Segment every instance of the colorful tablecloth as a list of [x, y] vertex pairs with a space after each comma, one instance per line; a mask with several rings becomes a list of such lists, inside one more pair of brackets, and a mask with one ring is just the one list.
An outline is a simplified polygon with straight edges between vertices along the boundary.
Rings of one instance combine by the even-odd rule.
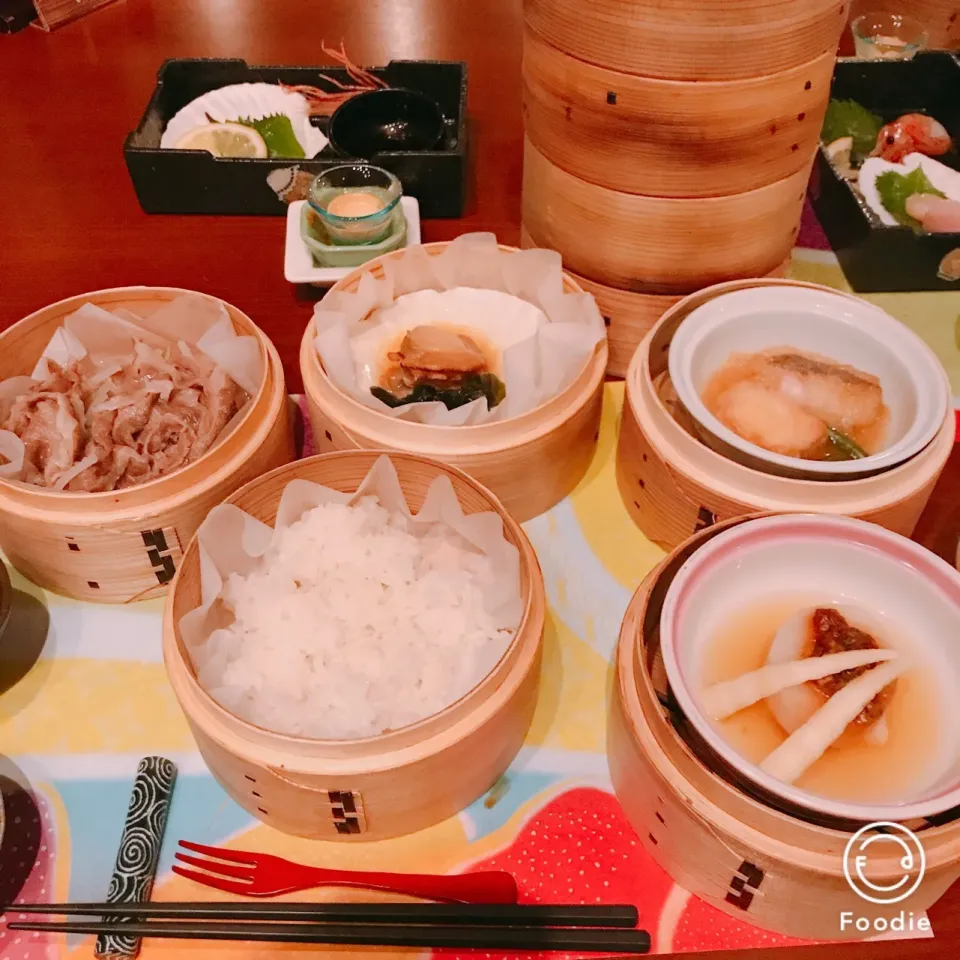
[[[163, 900], [217, 898], [217, 893], [171, 875], [174, 846], [179, 839], [271, 852], [307, 863], [345, 868], [445, 872], [493, 866], [515, 874], [527, 902], [637, 903], [656, 952], [743, 948], [794, 943], [731, 918], [679, 889], [648, 856], [611, 794], [605, 754], [605, 732], [612, 657], [622, 616], [634, 588], [662, 555], [630, 522], [616, 489], [613, 464], [623, 385], [607, 385], [598, 450], [588, 474], [571, 497], [525, 526], [541, 561], [549, 603], [540, 699], [528, 740], [503, 781], [462, 814], [422, 833], [386, 842], [353, 845], [305, 841], [281, 835], [252, 818], [228, 798], [206, 770], [167, 683], [161, 657], [161, 600], [114, 607], [79, 603], [43, 592], [13, 572], [16, 604], [0, 650], [0, 771], [30, 782], [42, 826], [37, 862], [21, 895], [24, 900], [100, 900], [105, 898], [138, 762], [145, 755], [160, 754], [174, 760], [179, 770], [154, 897]], [[960, 396], [960, 357], [954, 331], [960, 306], [952, 293], [873, 297], [922, 334], [944, 360]], [[151, 941], [143, 945], [144, 960], [264, 960], [304, 951], [303, 947]], [[92, 957], [93, 939], [36, 937], [0, 929], [0, 955], [6, 960], [81, 960]], [[805, 251], [798, 255], [796, 276], [842, 286], [842, 277], [830, 255]], [[10, 820], [3, 856], [10, 857], [10, 838], [35, 827]], [[319, 900], [338, 896], [329, 891], [308, 895]]]

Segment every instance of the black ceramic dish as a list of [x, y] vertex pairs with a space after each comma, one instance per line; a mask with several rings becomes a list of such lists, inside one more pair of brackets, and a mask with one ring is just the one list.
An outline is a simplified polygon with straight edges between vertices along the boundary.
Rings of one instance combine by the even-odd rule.
[[[185, 105], [204, 93], [230, 84], [258, 82], [315, 85], [322, 83], [321, 74], [344, 83], [352, 82], [343, 67], [252, 66], [241, 60], [209, 59], [176, 59], [165, 61], [158, 74], [158, 82], [137, 128], [127, 137], [124, 149], [126, 164], [142, 209], [148, 213], [185, 214], [230, 214], [286, 216], [287, 206], [280, 194], [326, 169], [343, 164], [345, 159], [329, 144], [316, 158], [302, 160], [279, 158], [216, 158], [204, 151], [160, 149], [159, 142], [166, 124]], [[463, 62], [425, 61], [394, 61], [370, 71], [391, 88], [423, 95], [441, 111], [442, 136], [430, 149], [408, 149], [393, 145], [368, 159], [400, 178], [404, 194], [419, 200], [421, 218], [454, 218], [463, 215], [466, 194], [468, 129], [466, 113], [467, 69]], [[329, 136], [330, 117], [314, 117], [311, 122]], [[267, 182], [271, 173], [278, 181]]]
[[343, 103], [331, 117], [328, 134], [333, 147], [344, 156], [368, 159], [381, 152], [434, 150], [444, 133], [444, 117], [437, 102], [427, 95], [404, 89], [382, 89], [356, 95]]
[[[853, 290], [866, 293], [926, 290], [960, 290], [960, 233], [917, 234], [907, 226], [885, 226], [850, 184], [836, 171], [821, 145], [814, 168], [810, 191], [814, 209]], [[908, 61], [839, 60], [835, 69], [831, 95], [838, 99], [853, 99], [888, 122], [906, 113], [926, 113], [942, 122], [956, 143], [960, 143], [960, 58], [941, 52], [925, 52]], [[960, 156], [955, 145], [953, 152], [935, 159], [951, 167], [960, 168]]]

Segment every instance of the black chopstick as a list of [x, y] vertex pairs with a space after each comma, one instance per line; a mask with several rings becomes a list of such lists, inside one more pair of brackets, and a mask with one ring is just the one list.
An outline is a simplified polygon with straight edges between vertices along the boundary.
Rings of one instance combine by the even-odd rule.
[[639, 920], [637, 908], [631, 905], [489, 905], [390, 903], [230, 902], [177, 902], [115, 903], [14, 904], [6, 908], [8, 913], [98, 916], [135, 919], [279, 921], [301, 920], [346, 923], [356, 922], [371, 923], [472, 925], [476, 926], [591, 927], [634, 928]]
[[342, 944], [372, 946], [435, 947], [498, 950], [608, 952], [643, 954], [650, 950], [650, 936], [646, 931], [617, 929], [587, 929], [544, 927], [445, 926], [373, 924], [253, 923], [202, 923], [157, 921], [108, 923], [63, 921], [50, 923], [34, 922], [9, 922], [7, 928], [12, 931], [81, 934], [108, 934], [148, 938], [319, 944]]

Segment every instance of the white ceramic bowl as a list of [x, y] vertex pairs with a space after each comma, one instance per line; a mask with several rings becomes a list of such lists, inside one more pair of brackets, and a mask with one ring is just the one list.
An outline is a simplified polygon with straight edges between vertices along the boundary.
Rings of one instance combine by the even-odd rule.
[[[868, 302], [824, 289], [777, 287], [752, 288], [722, 295], [697, 308], [679, 325], [669, 348], [669, 373], [678, 396], [695, 421], [702, 440], [722, 455], [764, 472], [804, 479], [848, 479], [879, 473], [913, 457], [934, 438], [951, 404], [951, 389], [947, 376], [935, 354], [920, 338], [893, 317]], [[733, 353], [748, 353], [782, 345], [822, 355], [878, 377], [890, 415], [886, 444], [879, 453], [857, 460], [833, 462], [811, 461], [775, 454], [741, 438], [712, 415], [699, 397], [712, 376]]]
[[[712, 538], [683, 564], [669, 588], [661, 614], [661, 648], [668, 681], [681, 708], [700, 735], [723, 760], [766, 791], [821, 814], [863, 822], [900, 821], [933, 816], [960, 804], [960, 613], [960, 573], [914, 542], [870, 523], [839, 517], [798, 514], [750, 520]], [[743, 611], [782, 598], [797, 598], [797, 608], [818, 605], [868, 609], [884, 639], [903, 655], [931, 670], [943, 714], [940, 752], [931, 761], [930, 775], [915, 793], [887, 803], [851, 803], [819, 796], [769, 776], [728, 744], [700, 708], [705, 655], [717, 636]]]

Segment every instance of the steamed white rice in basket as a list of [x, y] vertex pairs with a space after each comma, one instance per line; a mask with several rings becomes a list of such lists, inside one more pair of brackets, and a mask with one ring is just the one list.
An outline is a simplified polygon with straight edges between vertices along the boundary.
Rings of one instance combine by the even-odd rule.
[[261, 560], [225, 577], [219, 600], [237, 618], [191, 650], [199, 682], [225, 709], [244, 720], [278, 733], [321, 739], [352, 739], [372, 736], [412, 724], [444, 709], [465, 695], [489, 673], [504, 654], [518, 625], [485, 604], [485, 592], [497, 577], [493, 559], [446, 523], [419, 524], [401, 513], [388, 511], [373, 496], [363, 496], [351, 505], [332, 501], [311, 508], [292, 524], [276, 530]]

